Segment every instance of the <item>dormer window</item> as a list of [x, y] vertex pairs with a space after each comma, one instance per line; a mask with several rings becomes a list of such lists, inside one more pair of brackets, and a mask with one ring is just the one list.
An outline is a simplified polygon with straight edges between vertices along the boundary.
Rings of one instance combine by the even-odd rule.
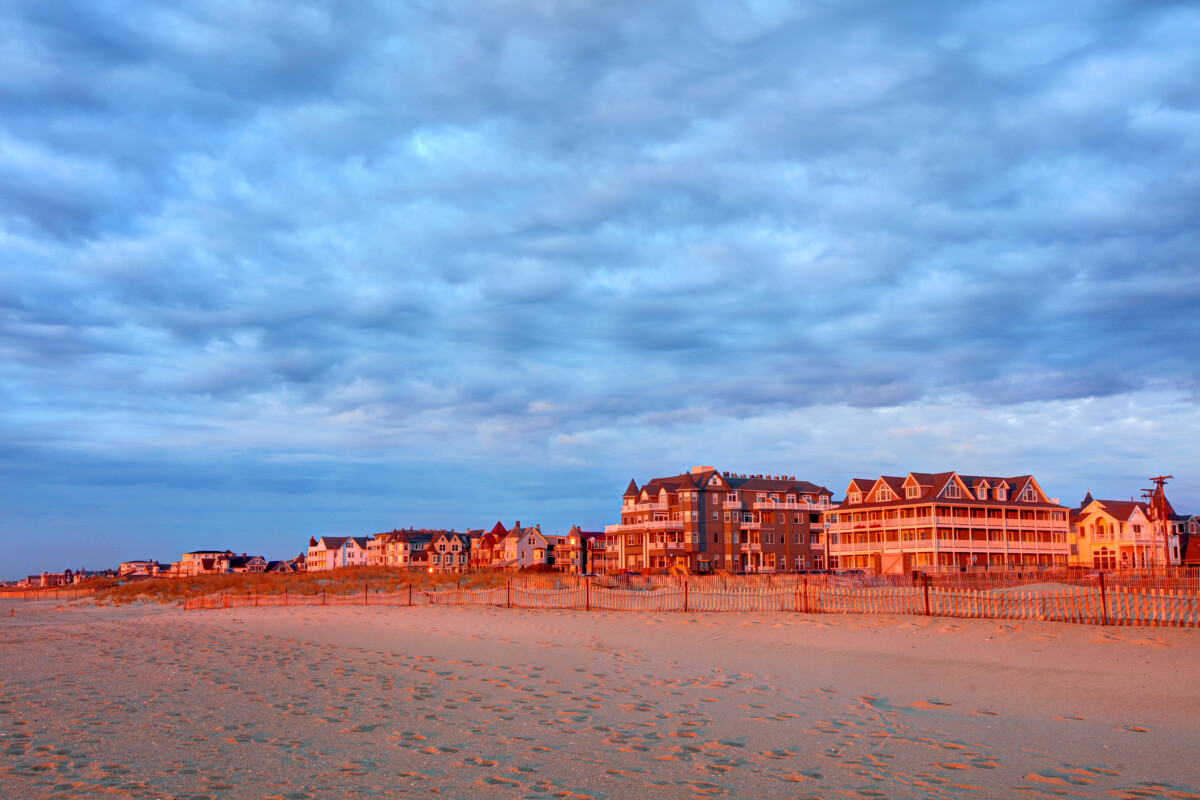
[[918, 485], [914, 485], [906, 488], [906, 499], [919, 499], [921, 493], [921, 489]]
[[877, 501], [882, 502], [892, 501], [893, 497], [889, 489], [885, 487], [881, 487], [877, 494]]
[[1002, 485], [996, 487], [994, 493], [994, 499], [1001, 501], [1006, 500], [1006, 488]]
[[861, 502], [862, 498], [861, 492], [851, 492], [848, 498], [850, 503], [856, 504]]
[[958, 485], [952, 482], [945, 487], [944, 496], [947, 498], [956, 499], [961, 497], [960, 491]]
[[976, 490], [978, 500], [988, 500], [988, 492], [986, 486], [979, 486]]
[[1021, 500], [1028, 502], [1032, 502], [1036, 501], [1036, 494], [1033, 488], [1031, 486], [1026, 488], [1021, 497]]

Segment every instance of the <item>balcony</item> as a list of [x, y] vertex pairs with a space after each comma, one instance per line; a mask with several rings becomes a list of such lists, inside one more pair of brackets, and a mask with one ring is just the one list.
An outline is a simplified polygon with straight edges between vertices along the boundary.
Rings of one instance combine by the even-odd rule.
[[640, 504], [626, 505], [621, 506], [621, 513], [658, 512], [664, 512], [668, 510], [668, 504], [664, 503], [650, 502], [638, 503]]
[[653, 553], [672, 553], [681, 554], [684, 550], [684, 542], [673, 541], [671, 542], [652, 542], [647, 545], [648, 552]]
[[742, 552], [762, 552], [762, 544], [758, 542], [751, 543], [751, 542], [740, 543], [740, 548]]
[[638, 533], [648, 531], [684, 531], [685, 522], [681, 520], [655, 520], [653, 521], [605, 526], [605, 535], [632, 533]]
[[739, 529], [744, 530], [761, 530], [762, 524], [761, 522], [751, 521], [743, 521], [736, 523]]
[[726, 510], [746, 510], [747, 504], [743, 502], [724, 501], [722, 508]]

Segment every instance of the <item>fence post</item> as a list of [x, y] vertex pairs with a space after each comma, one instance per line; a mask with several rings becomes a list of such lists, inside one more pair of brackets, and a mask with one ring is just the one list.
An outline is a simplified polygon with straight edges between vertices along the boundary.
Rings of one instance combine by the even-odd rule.
[[585, 610], [590, 612], [590, 590], [591, 582], [589, 578], [585, 582]]
[[411, 581], [408, 585], [408, 606], [411, 607], [412, 605], [412, 585]]
[[924, 616], [930, 616], [930, 612], [929, 577], [927, 573], [922, 573], [923, 594], [924, 600]]
[[363, 593], [364, 601], [364, 605], [368, 604], [367, 603], [367, 582], [368, 581], [364, 580]]
[[1099, 585], [1102, 604], [1102, 624], [1107, 625], [1109, 624], [1109, 618], [1106, 591], [1105, 588], [1105, 577], [1104, 572], [1102, 569], [1099, 574]]
[[683, 595], [684, 599], [683, 606], [683, 610], [685, 613], [689, 611], [688, 594], [689, 589], [688, 587], [688, 583], [685, 579], [683, 585], [684, 591]]
[[323, 606], [326, 604], [325, 589], [321, 589], [321, 601], [322, 599], [321, 605]]
[[506, 607], [511, 609], [511, 588], [512, 582], [510, 577], [506, 582]]

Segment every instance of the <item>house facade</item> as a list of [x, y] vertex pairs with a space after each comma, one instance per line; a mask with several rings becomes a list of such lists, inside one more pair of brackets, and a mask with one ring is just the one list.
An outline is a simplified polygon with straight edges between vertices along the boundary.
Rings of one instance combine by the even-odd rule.
[[653, 479], [640, 488], [632, 479], [622, 498], [621, 524], [606, 526], [605, 566], [607, 571], [634, 571], [682, 566], [693, 572], [725, 571], [770, 572], [823, 568], [826, 559], [822, 512], [832, 507], [830, 490], [792, 476], [723, 473], [710, 466], [698, 466], [681, 475]]
[[370, 537], [334, 537], [324, 536], [319, 538], [310, 538], [306, 562], [306, 571], [312, 572], [367, 565], [367, 553]]
[[428, 551], [428, 572], [462, 572], [470, 569], [470, 538], [468, 534], [451, 531], [443, 531], [433, 536]]
[[883, 573], [897, 573], [920, 569], [960, 569], [965, 568], [1067, 565], [1069, 554], [1069, 510], [1047, 496], [1031, 475], [1007, 478], [961, 475], [955, 472], [925, 473], [852, 480], [847, 487], [845, 500], [826, 513], [831, 569], [860, 569]]
[[554, 545], [550, 538], [542, 534], [540, 526], [523, 527], [518, 520], [501, 540], [497, 541], [496, 550], [499, 556], [499, 561], [492, 564], [493, 567], [514, 570], [549, 566], [553, 564], [553, 551]]
[[1164, 540], [1156, 531], [1149, 509], [1145, 503], [1133, 501], [1095, 500], [1088, 493], [1080, 507], [1072, 512], [1071, 563], [1098, 569], [1139, 568], [1164, 565], [1167, 553]]
[[218, 551], [202, 550], [182, 553], [180, 561], [172, 563], [168, 573], [172, 577], [187, 577], [206, 574], [222, 574], [230, 572], [230, 559], [234, 557], [232, 551]]
[[557, 537], [554, 545], [553, 566], [558, 571], [574, 574], [582, 574], [596, 572], [602, 568], [596, 563], [605, 561], [605, 533], [598, 531], [584, 531], [575, 524], [565, 536]]

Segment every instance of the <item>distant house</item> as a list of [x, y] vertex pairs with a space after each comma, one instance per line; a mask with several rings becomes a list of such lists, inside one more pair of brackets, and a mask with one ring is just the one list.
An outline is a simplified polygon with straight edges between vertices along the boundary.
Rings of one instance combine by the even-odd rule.
[[187, 577], [206, 574], [221, 574], [229, 572], [229, 559], [233, 557], [232, 551], [199, 550], [182, 554], [181, 560], [172, 564], [168, 574], [173, 577]]
[[393, 530], [389, 532], [378, 533], [371, 537], [368, 547], [368, 564], [387, 567], [409, 569], [414, 567], [416, 555], [426, 550], [433, 538], [442, 531], [418, 530]]
[[502, 559], [503, 548], [502, 543], [508, 532], [499, 520], [492, 529], [485, 533], [481, 532], [479, 536], [472, 540], [470, 563], [474, 569], [487, 569], [499, 566]]
[[469, 534], [462, 534], [452, 531], [442, 531], [432, 538], [428, 552], [428, 571], [433, 572], [461, 572], [467, 570], [469, 566], [470, 543]]
[[244, 553], [240, 556], [231, 556], [229, 559], [229, 570], [234, 573], [258, 573], [265, 572], [268, 566], [267, 560], [260, 556], [249, 556]]
[[138, 578], [151, 577], [159, 575], [160, 571], [166, 572], [158, 562], [149, 560], [134, 560], [120, 563], [118, 570], [118, 577]]
[[549, 566], [553, 564], [553, 541], [541, 533], [540, 526], [523, 528], [518, 520], [498, 544], [501, 559], [496, 566], [512, 570]]
[[369, 537], [332, 537], [324, 536], [317, 539], [311, 537], [306, 560], [306, 568], [308, 572], [325, 571], [347, 567], [366, 566]]
[[580, 574], [600, 571], [603, 567], [606, 539], [603, 531], [583, 531], [576, 524], [568, 532], [566, 536], [556, 537], [553, 562], [556, 570], [573, 574]]

